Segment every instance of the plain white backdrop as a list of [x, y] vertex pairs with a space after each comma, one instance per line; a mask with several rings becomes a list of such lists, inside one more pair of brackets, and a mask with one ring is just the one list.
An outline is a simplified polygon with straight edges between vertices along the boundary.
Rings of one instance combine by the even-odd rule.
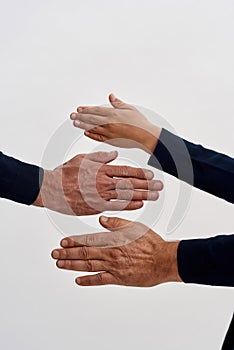
[[[234, 27], [234, 3], [230, 0], [216, 1], [148, 0], [142, 1], [46, 0], [36, 1], [10, 0], [6, 2], [1, 0], [0, 31], [1, 150], [8, 154], [31, 163], [40, 164], [45, 148], [55, 131], [79, 104], [107, 104], [107, 96], [111, 92], [128, 102], [146, 107], [158, 113], [171, 123], [180, 135], [195, 142], [233, 156], [234, 100], [234, 49], [233, 45]], [[0, 309], [0, 346], [6, 350], [77, 349], [140, 349], [144, 347], [163, 350], [180, 349], [202, 349], [219, 350], [234, 308], [234, 289], [179, 284], [169, 284], [149, 289], [124, 288], [113, 286], [87, 289], [76, 286], [74, 280], [77, 273], [58, 270], [50, 257], [51, 250], [58, 246], [62, 235], [43, 210], [1, 200]], [[233, 206], [200, 191], [193, 190], [191, 203], [185, 219], [169, 239], [174, 239], [209, 236], [233, 232]], [[166, 238], [165, 232], [178, 188], [178, 181], [166, 175], [166, 199], [163, 213], [153, 229]], [[100, 230], [97, 216], [77, 219], [77, 234], [81, 234], [82, 220], [90, 225], [90, 233]], [[69, 155], [94, 149], [98, 145], [85, 139], [80, 150], [78, 146], [71, 149]], [[152, 216], [161, 206], [161, 200], [148, 206]], [[134, 219], [141, 214], [137, 213], [119, 213], [119, 216]], [[138, 152], [133, 150], [131, 161], [137, 162]], [[141, 221], [147, 223], [143, 215]], [[161, 176], [156, 170], [155, 176]]]

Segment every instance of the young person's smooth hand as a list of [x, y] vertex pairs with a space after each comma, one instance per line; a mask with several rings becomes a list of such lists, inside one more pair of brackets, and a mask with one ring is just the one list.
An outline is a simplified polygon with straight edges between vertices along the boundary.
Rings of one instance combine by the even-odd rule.
[[98, 106], [81, 106], [77, 108], [77, 112], [73, 112], [70, 116], [73, 121], [75, 127], [85, 130], [84, 134], [91, 139], [101, 142], [106, 142], [112, 145], [125, 148], [139, 148], [144, 150], [149, 153], [153, 153], [161, 133], [161, 128], [149, 122], [145, 116], [134, 107], [122, 101], [114, 96], [114, 94], [109, 94], [109, 100], [113, 108]]

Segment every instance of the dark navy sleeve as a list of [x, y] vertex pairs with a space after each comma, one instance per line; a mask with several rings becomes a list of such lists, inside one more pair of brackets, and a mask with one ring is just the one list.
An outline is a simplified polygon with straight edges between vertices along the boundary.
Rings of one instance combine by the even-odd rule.
[[179, 275], [185, 283], [190, 283], [203, 284], [217, 286], [227, 286], [234, 287], [234, 235], [223, 235], [205, 239], [182, 240], [179, 245], [177, 254]]
[[[174, 176], [181, 180], [186, 182], [193, 186], [234, 204], [234, 159], [223, 154], [207, 149], [200, 145], [196, 145], [177, 136], [164, 129], [161, 133], [159, 141], [153, 155], [149, 158], [149, 164]], [[177, 257], [178, 261], [178, 268], [181, 279], [186, 283], [190, 283], [225, 286], [234, 286], [234, 235], [224, 235], [205, 239], [182, 240], [179, 245]]]
[[234, 159], [230, 157], [212, 150], [207, 149], [200, 145], [194, 144], [179, 137], [164, 129], [162, 129], [161, 135], [153, 155], [150, 158], [148, 164], [164, 171], [169, 174], [174, 176], [183, 181], [184, 181], [197, 188], [234, 204]]
[[40, 190], [43, 179], [44, 172], [43, 169], [37, 166], [25, 163], [11, 157], [7, 156], [0, 152], [0, 197], [27, 205], [31, 205], [36, 199]]

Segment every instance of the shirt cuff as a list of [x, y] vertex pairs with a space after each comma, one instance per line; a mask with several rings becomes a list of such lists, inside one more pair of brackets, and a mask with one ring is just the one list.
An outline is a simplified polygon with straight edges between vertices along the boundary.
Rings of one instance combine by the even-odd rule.
[[13, 158], [0, 153], [0, 177], [1, 181], [0, 186], [0, 197], [27, 205], [31, 205], [36, 199], [38, 195], [43, 181], [44, 173], [43, 169], [35, 165], [25, 163]]

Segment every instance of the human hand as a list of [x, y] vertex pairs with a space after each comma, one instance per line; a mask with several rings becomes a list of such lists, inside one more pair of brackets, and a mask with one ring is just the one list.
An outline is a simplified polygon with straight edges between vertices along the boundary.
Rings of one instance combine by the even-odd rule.
[[101, 225], [113, 232], [109, 232], [68, 237], [61, 241], [62, 249], [55, 249], [52, 253], [52, 257], [57, 260], [57, 267], [64, 269], [77, 271], [100, 272], [97, 274], [76, 278], [76, 283], [82, 286], [90, 286], [112, 284], [142, 287], [151, 287], [162, 283], [175, 281], [179, 282], [181, 279], [178, 273], [177, 258], [177, 251], [179, 242], [166, 242], [157, 234], [141, 223], [125, 220], [118, 218], [107, 218], [102, 216], [100, 220]]
[[152, 180], [154, 173], [148, 170], [135, 168], [127, 166], [115, 166], [106, 164], [116, 159], [118, 152], [97, 152], [95, 153], [78, 155], [67, 162], [51, 171], [45, 169], [44, 177], [40, 192], [33, 205], [43, 207], [65, 214], [72, 215], [91, 215], [106, 211], [132, 210], [141, 208], [143, 205], [143, 200], [156, 200], [159, 196], [158, 191], [162, 190], [163, 186], [162, 181]]
[[77, 108], [77, 113], [73, 112], [70, 116], [73, 121], [74, 126], [85, 130], [84, 134], [91, 139], [101, 142], [105, 142], [115, 146], [126, 148], [140, 148], [152, 154], [157, 144], [162, 129], [148, 121], [146, 117], [141, 113], [135, 107], [125, 103], [117, 98], [113, 94], [109, 94], [109, 101], [114, 108], [103, 107], [99, 106], [81, 106]]

